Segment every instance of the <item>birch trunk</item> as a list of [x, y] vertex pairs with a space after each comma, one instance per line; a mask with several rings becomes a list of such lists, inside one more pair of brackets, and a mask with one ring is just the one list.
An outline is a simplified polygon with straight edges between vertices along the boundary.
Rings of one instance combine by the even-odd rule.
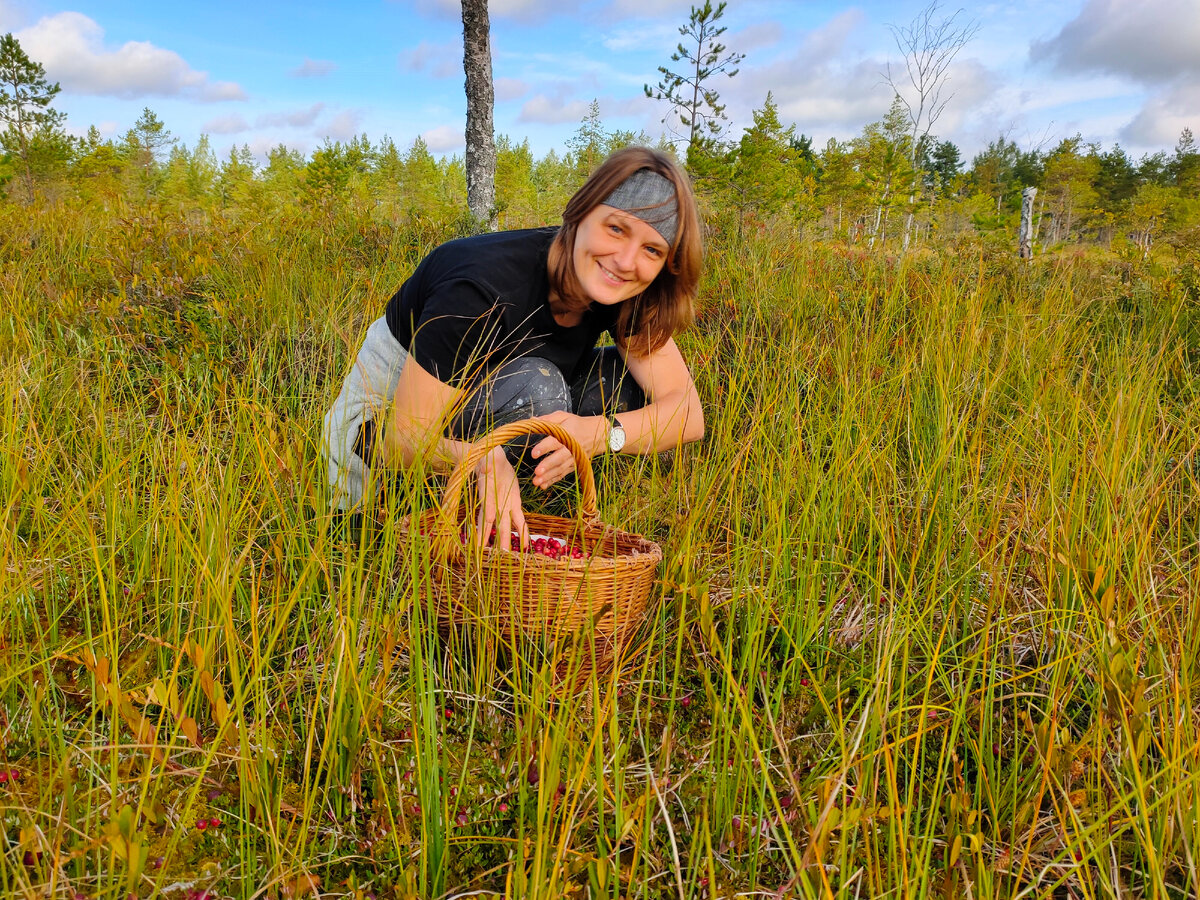
[[464, 42], [464, 63], [467, 109], [465, 162], [468, 206], [478, 227], [495, 230], [497, 226], [495, 195], [496, 154], [493, 121], [494, 93], [490, 48], [490, 28], [487, 0], [461, 0]]
[[1022, 201], [1018, 248], [1020, 259], [1028, 259], [1032, 257], [1033, 235], [1033, 204], [1037, 191], [1037, 187], [1025, 187], [1022, 192]]

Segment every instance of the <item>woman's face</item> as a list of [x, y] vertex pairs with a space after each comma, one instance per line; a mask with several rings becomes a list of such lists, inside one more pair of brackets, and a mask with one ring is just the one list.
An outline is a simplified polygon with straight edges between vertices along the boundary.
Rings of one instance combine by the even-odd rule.
[[650, 225], [633, 214], [603, 204], [596, 206], [577, 226], [572, 258], [575, 274], [585, 293], [593, 302], [605, 305], [614, 305], [638, 295], [647, 288], [663, 268], [669, 248], [664, 238]]

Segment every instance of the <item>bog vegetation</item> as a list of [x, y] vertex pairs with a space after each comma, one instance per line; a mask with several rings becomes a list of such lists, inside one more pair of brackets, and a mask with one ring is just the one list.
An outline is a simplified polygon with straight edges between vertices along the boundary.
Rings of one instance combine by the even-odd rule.
[[[1200, 158], [1186, 133], [1175, 152], [1139, 161], [1069, 139], [1041, 154], [998, 140], [963, 173], [953, 144], [932, 145], [914, 181], [896, 116], [819, 151], [780, 124], [769, 97], [743, 141], [692, 158], [710, 229], [698, 324], [681, 339], [708, 412], [704, 442], [663, 458], [597, 463], [604, 520], [658, 540], [666, 552], [647, 621], [622, 665], [564, 698], [550, 675], [558, 648], [492, 645], [457, 654], [428, 621], [429, 563], [398, 536], [397, 522], [440, 498], [413, 480], [383, 504], [380, 527], [352, 537], [331, 526], [317, 447], [319, 423], [369, 322], [427, 249], [468, 227], [461, 163], [363, 138], [300, 155], [280, 147], [261, 168], [244, 148], [218, 161], [205, 141], [187, 150], [149, 110], [123, 141], [69, 140], [53, 127], [5, 162], [12, 174], [0, 224], [0, 894], [35, 897], [428, 897], [496, 893], [515, 897], [930, 896], [1193, 897], [1200, 888], [1200, 620], [1197, 544], [1200, 419]], [[502, 228], [552, 222], [592, 164], [634, 135], [609, 134], [592, 114], [566, 154], [534, 159], [527, 145], [500, 140], [497, 194]], [[1015, 205], [1022, 185], [1040, 186], [1038, 248], [1031, 262], [1015, 259]]]

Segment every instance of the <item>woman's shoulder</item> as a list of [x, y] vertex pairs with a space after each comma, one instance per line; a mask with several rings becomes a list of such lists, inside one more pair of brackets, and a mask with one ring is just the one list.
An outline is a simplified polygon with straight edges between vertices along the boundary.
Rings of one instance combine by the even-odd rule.
[[451, 240], [437, 247], [431, 254], [453, 259], [477, 260], [484, 258], [529, 254], [544, 256], [558, 230], [555, 226], [539, 228], [489, 232]]
[[436, 247], [421, 264], [419, 276], [426, 284], [456, 281], [470, 281], [486, 287], [490, 293], [511, 289], [513, 280], [528, 282], [531, 273], [544, 270], [549, 248], [558, 228], [539, 228], [486, 233], [452, 240]]

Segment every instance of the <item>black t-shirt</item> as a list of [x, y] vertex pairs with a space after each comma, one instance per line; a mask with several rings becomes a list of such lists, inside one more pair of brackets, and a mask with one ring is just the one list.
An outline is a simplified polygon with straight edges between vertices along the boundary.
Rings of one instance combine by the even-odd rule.
[[491, 233], [455, 240], [442, 244], [426, 256], [387, 304], [386, 319], [391, 332], [423, 369], [444, 383], [461, 389], [480, 375], [513, 358], [542, 357], [557, 365], [569, 383], [576, 377], [581, 360], [596, 344], [600, 335], [616, 326], [618, 306], [592, 306], [577, 326], [562, 327], [554, 320], [549, 304], [548, 253], [556, 227]]

